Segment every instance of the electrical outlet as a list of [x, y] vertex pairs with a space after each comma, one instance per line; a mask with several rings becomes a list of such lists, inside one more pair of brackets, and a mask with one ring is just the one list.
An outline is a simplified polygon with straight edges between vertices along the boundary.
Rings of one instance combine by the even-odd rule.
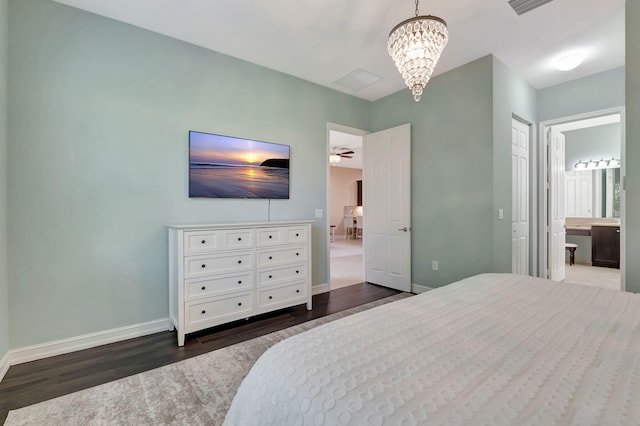
[[321, 209], [316, 209], [315, 212], [315, 217], [318, 218], [322, 218], [323, 216], [323, 210]]
[[438, 271], [439, 266], [438, 261], [434, 260], [432, 262], [432, 270], [434, 271]]

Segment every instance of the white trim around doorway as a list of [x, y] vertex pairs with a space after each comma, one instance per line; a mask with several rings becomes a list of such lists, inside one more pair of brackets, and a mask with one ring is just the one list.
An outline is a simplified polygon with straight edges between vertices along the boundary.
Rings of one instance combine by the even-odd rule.
[[[538, 275], [547, 279], [549, 274], [548, 263], [548, 211], [549, 207], [547, 200], [548, 183], [546, 180], [548, 168], [547, 143], [547, 128], [566, 123], [609, 115], [620, 114], [621, 128], [625, 130], [625, 107], [621, 106], [582, 114], [543, 121], [539, 122], [538, 167], [538, 219], [539, 223], [538, 230]], [[620, 237], [620, 282], [621, 290], [625, 291], [626, 239], [626, 144], [626, 139], [624, 130], [621, 133], [621, 142], [620, 155], [621, 165], [620, 169], [622, 190], [620, 200], [620, 225], [621, 230]]]

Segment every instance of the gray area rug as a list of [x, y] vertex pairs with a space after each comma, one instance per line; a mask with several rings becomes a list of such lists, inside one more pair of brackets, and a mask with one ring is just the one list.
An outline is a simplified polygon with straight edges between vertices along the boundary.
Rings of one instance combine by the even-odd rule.
[[242, 380], [260, 355], [271, 346], [286, 338], [312, 328], [355, 313], [411, 296], [408, 292], [399, 294], [307, 322], [189, 359], [71, 394], [9, 412], [4, 426], [34, 425], [220, 425]]

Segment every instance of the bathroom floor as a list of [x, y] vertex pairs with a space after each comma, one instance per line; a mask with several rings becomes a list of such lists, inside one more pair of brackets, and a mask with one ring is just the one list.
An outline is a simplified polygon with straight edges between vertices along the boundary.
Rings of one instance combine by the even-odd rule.
[[565, 264], [565, 278], [563, 282], [575, 283], [609, 289], [620, 290], [620, 270], [612, 268], [598, 267], [582, 264], [575, 264], [573, 265]]

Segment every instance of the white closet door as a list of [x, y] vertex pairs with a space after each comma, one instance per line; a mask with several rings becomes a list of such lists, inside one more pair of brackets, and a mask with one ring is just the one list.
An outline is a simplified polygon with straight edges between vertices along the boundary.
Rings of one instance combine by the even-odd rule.
[[529, 136], [529, 126], [513, 118], [512, 123], [512, 272], [516, 274], [529, 275], [529, 145], [530, 141]]

